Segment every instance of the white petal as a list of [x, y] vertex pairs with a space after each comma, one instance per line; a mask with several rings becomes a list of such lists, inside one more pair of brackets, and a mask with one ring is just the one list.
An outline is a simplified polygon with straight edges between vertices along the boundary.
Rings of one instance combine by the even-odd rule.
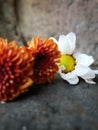
[[77, 84], [79, 81], [78, 77], [73, 73], [71, 73], [73, 72], [69, 73], [66, 74], [62, 72], [62, 68], [59, 68], [59, 73], [61, 77], [62, 78], [71, 84]]
[[87, 83], [91, 83], [94, 84], [95, 82], [91, 79], [95, 78], [95, 74], [93, 70], [92, 71], [89, 67], [81, 66], [83, 65], [78, 65], [74, 68], [76, 69], [72, 72], [74, 73], [78, 76], [79, 76], [84, 79]]
[[91, 79], [95, 78], [95, 72], [88, 67], [82, 66], [83, 65], [78, 65], [74, 68], [76, 69], [72, 72], [74, 73], [78, 76], [79, 76], [84, 79], [87, 83], [95, 84], [95, 82]]
[[71, 32], [65, 36], [69, 39], [68, 40], [71, 48], [74, 52], [76, 45], [76, 37], [75, 33]]
[[85, 54], [79, 53], [75, 53], [73, 56], [75, 57], [77, 64], [80, 64], [84, 66], [90, 66], [94, 61], [93, 57], [91, 56], [89, 56]]
[[96, 82], [95, 82], [91, 79], [86, 79], [85, 81], [88, 83], [92, 84], [96, 84]]
[[59, 44], [57, 40], [53, 37], [48, 38], [51, 39], [58, 45]]
[[89, 71], [89, 67], [87, 67], [79, 64], [75, 66], [75, 70], [73, 70], [73, 74], [74, 72], [77, 76], [81, 76], [84, 75]]
[[66, 79], [67, 82], [74, 85], [78, 83], [79, 81], [79, 79], [76, 75], [75, 77], [68, 79]]
[[66, 35], [61, 35], [59, 38], [59, 42], [58, 40], [59, 46], [59, 50], [64, 54], [72, 54], [74, 52], [76, 44], [76, 37], [74, 33], [72, 32], [68, 34], [65, 36]]
[[93, 70], [95, 74], [98, 74], [98, 70]]
[[94, 71], [89, 68], [87, 72], [86, 74], [85, 72], [85, 74], [81, 76], [81, 78], [86, 79], [91, 79], [95, 78], [95, 74]]

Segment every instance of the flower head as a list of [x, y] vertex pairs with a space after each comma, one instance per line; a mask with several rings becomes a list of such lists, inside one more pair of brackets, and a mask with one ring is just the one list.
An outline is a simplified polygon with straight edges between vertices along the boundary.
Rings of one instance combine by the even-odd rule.
[[75, 34], [71, 32], [72, 33], [70, 33], [65, 36], [66, 35], [62, 35], [60, 36], [58, 41], [55, 40], [57, 39], [51, 38], [52, 39], [56, 42], [58, 46], [60, 51], [62, 52], [61, 61], [58, 65], [59, 67], [59, 73], [63, 79], [67, 81], [71, 84], [76, 84], [80, 81], [79, 80], [78, 76], [82, 78], [88, 83], [96, 83], [91, 79], [95, 78], [95, 74], [93, 70], [91, 70], [89, 66], [94, 62], [94, 60], [92, 56], [89, 56], [85, 54], [79, 53], [75, 53], [74, 50], [75, 52], [76, 42], [76, 38]]
[[25, 47], [18, 47], [14, 41], [8, 44], [7, 40], [0, 38], [0, 70], [0, 101], [6, 101], [14, 99], [16, 97], [22, 93], [26, 91], [27, 91], [28, 87], [33, 83], [33, 81], [30, 77], [33, 73], [32, 65], [33, 63], [33, 59], [29, 53], [29, 50]]
[[58, 70], [58, 68], [57, 63], [59, 62], [60, 54], [60, 50], [59, 52], [58, 47], [56, 43], [52, 40], [48, 38], [46, 38], [43, 42], [42, 39], [39, 37], [36, 38], [36, 37], [32, 39], [32, 41], [27, 43], [29, 47], [30, 50], [31, 48], [32, 52], [32, 56], [35, 57], [34, 64], [33, 69], [34, 67], [34, 73], [32, 77], [32, 79], [33, 79], [35, 83], [39, 84], [43, 83], [50, 82], [53, 80], [55, 75]]

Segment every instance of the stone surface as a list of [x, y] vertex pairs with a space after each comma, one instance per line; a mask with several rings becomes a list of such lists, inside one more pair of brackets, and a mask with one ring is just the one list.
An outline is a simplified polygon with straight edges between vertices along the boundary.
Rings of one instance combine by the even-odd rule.
[[25, 39], [25, 40], [29, 40], [34, 36], [41, 35], [43, 38], [49, 36], [49, 37], [53, 36], [57, 38], [61, 34], [66, 34], [70, 32], [71, 31], [75, 32], [77, 36], [77, 49], [79, 49], [79, 51], [87, 53], [93, 55], [96, 60], [96, 64], [98, 60], [98, 14], [98, 0], [73, 0], [47, 0], [49, 1], [43, 0], [20, 0], [17, 2], [17, 6], [18, 22], [18, 30]]
[[98, 130], [98, 75], [95, 80], [97, 82], [96, 85], [93, 85], [87, 84], [82, 80], [81, 79], [78, 85], [70, 85], [61, 79], [57, 76], [53, 83], [44, 85], [36, 86], [32, 86], [32, 87], [28, 93], [22, 95], [12, 102], [7, 103], [3, 104], [0, 104], [0, 130], [51, 130]]
[[23, 40], [21, 36], [21, 35], [18, 34], [16, 29], [18, 25], [17, 22], [17, 18], [15, 6], [15, 1], [13, 0], [6, 0], [6, 3], [4, 0], [0, 0], [0, 37], [2, 37], [6, 39], [8, 39], [9, 42], [13, 40], [14, 40], [18, 43], [16, 44], [23, 45]]
[[31, 38], [35, 36], [40, 35], [44, 38], [48, 36], [49, 37], [53, 36], [56, 38], [58, 38], [60, 34], [66, 34], [72, 31], [76, 33], [77, 37], [77, 49], [80, 51], [94, 56], [95, 60], [96, 60], [95, 63], [98, 67], [98, 16], [98, 0], [70, 0], [47, 0], [49, 1], [43, 0], [6, 0], [6, 3], [4, 0], [0, 0], [0, 36], [6, 38], [10, 41], [12, 40], [16, 40], [20, 45], [25, 44], [27, 40], [31, 40]]

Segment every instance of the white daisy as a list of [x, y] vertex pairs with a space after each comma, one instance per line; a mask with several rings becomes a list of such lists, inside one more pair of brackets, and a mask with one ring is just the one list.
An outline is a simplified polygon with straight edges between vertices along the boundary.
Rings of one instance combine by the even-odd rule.
[[62, 78], [71, 84], [77, 84], [79, 82], [79, 78], [77, 77], [80, 77], [86, 81], [88, 83], [95, 84], [95, 82], [91, 79], [95, 78], [95, 73], [98, 73], [98, 71], [94, 71], [89, 67], [94, 61], [93, 57], [82, 53], [75, 53], [74, 50], [75, 52], [76, 42], [76, 35], [72, 32], [70, 33], [65, 36], [66, 35], [60, 35], [58, 42], [55, 38], [50, 38], [53, 39], [58, 45], [58, 47], [62, 54], [61, 58], [61, 62], [58, 64], [59, 68], [59, 73]]

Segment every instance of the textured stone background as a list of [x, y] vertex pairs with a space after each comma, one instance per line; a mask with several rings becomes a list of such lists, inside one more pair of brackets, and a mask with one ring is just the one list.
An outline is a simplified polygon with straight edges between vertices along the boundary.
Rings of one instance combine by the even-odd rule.
[[97, 83], [96, 85], [92, 85], [86, 84], [82, 79], [79, 84], [74, 86], [68, 84], [57, 76], [54, 82], [51, 84], [39, 86], [34, 86], [36, 87], [31, 88], [29, 92], [19, 97], [14, 101], [9, 103], [4, 104], [0, 104], [0, 130], [98, 130], [98, 75], [95, 80]]
[[[39, 86], [35, 86], [35, 88], [30, 89], [30, 92], [21, 96], [16, 100], [10, 103], [4, 104], [0, 104], [0, 130], [60, 130], [98, 130], [98, 75], [95, 79], [97, 83], [96, 85], [90, 85], [81, 80], [79, 84], [74, 86], [69, 85], [58, 77], [57, 76], [55, 80], [52, 84], [48, 85]], [[72, 31], [76, 33], [77, 37], [77, 50], [81, 51], [94, 56], [95, 60], [94, 66], [98, 69], [98, 0], [0, 0], [0, 36], [8, 39], [9, 41], [14, 40], [20, 45], [25, 44], [27, 40], [31, 40], [33, 36], [41, 35], [44, 39], [47, 36], [53, 36], [56, 38], [58, 38], [60, 34], [66, 34]]]
[[72, 31], [76, 33], [77, 37], [77, 49], [80, 51], [94, 56], [95, 60], [95, 64], [97, 64], [98, 65], [98, 18], [98, 0], [9, 0], [3, 1], [5, 0], [0, 0], [0, 36], [4, 37], [9, 39], [9, 41], [14, 39], [15, 40], [20, 44], [25, 44], [27, 40], [31, 40], [32, 37], [39, 35], [43, 37], [44, 38], [48, 36], [53, 36], [56, 38], [58, 38], [60, 34], [66, 34]]

